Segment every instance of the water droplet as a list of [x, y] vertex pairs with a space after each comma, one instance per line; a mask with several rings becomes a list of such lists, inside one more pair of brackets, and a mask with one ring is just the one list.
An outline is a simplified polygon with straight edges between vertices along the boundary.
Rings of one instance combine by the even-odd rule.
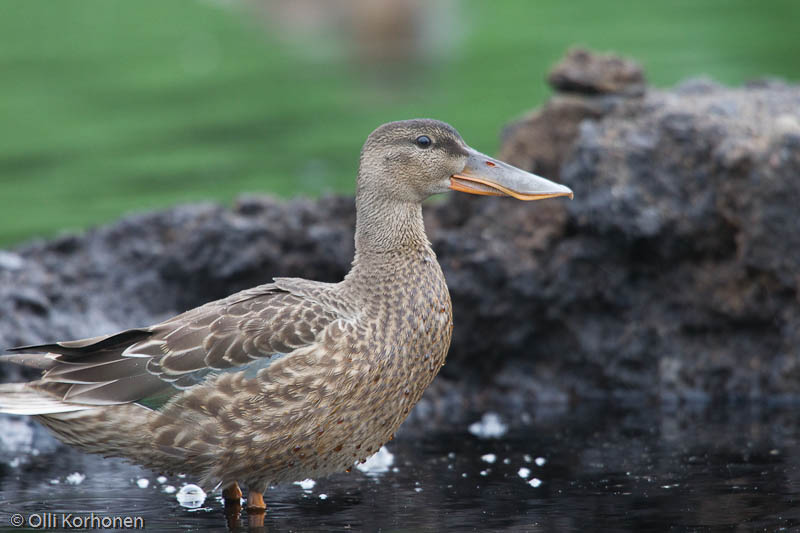
[[198, 508], [203, 504], [206, 498], [206, 494], [199, 486], [192, 484], [187, 484], [178, 491], [176, 498], [180, 505], [187, 508]]

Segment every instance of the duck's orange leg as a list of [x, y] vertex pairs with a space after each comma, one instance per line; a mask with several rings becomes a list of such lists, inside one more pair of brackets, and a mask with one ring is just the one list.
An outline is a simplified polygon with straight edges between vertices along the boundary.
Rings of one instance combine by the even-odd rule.
[[226, 504], [230, 501], [231, 502], [235, 502], [241, 505], [241, 498], [244, 496], [240, 488], [236, 482], [235, 482], [223, 490], [222, 493], [223, 498]]
[[240, 516], [242, 507], [241, 504], [242, 492], [237, 483], [235, 481], [233, 484], [227, 487], [222, 491], [224, 506], [224, 510], [227, 520], [229, 530], [233, 531], [240, 527]]
[[263, 494], [259, 492], [255, 491], [249, 491], [247, 499], [247, 510], [252, 513], [257, 512], [264, 513], [266, 510], [266, 505], [263, 498]]
[[266, 508], [262, 493], [254, 490], [249, 490], [248, 493], [247, 502], [248, 524], [251, 529], [263, 527]]

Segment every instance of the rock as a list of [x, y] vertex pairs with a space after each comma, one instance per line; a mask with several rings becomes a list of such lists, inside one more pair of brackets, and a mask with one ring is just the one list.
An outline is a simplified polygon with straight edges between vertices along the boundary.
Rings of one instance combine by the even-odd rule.
[[582, 49], [572, 49], [562, 62], [555, 66], [548, 78], [549, 84], [558, 92], [542, 109], [533, 111], [504, 129], [499, 157], [512, 164], [548, 176], [559, 176], [561, 162], [566, 159], [578, 132], [579, 125], [587, 118], [600, 119], [618, 107], [643, 95], [645, 91], [644, 75], [640, 66], [632, 61], [615, 56], [594, 54]]
[[611, 94], [642, 95], [645, 90], [645, 78], [642, 68], [634, 61], [610, 54], [606, 55], [594, 53], [582, 48], [577, 48], [569, 51], [565, 59], [553, 68], [548, 77], [549, 84], [556, 90], [560, 92], [574, 92], [584, 94]]
[[[502, 202], [472, 204], [469, 222], [439, 233], [436, 240], [456, 304], [456, 324], [470, 333], [456, 334], [450, 358], [464, 361], [445, 368], [478, 368], [494, 377], [491, 384], [515, 376], [513, 389], [549, 397], [568, 396], [647, 395], [663, 400], [781, 396], [797, 398], [800, 382], [800, 139], [800, 87], [770, 81], [732, 90], [701, 79], [668, 91], [649, 90], [642, 95], [608, 97], [603, 94], [557, 95], [542, 108], [508, 128], [500, 156], [533, 171], [548, 169], [548, 175], [574, 188], [575, 200], [532, 207]], [[491, 234], [483, 245], [469, 227], [481, 227]]]
[[[576, 199], [530, 203], [454, 194], [445, 202], [427, 207], [426, 224], [452, 293], [456, 327], [447, 365], [412, 416], [412, 424], [422, 425], [477, 409], [519, 408], [532, 401], [565, 402], [581, 398], [632, 397], [665, 401], [776, 397], [799, 399], [800, 370], [800, 88], [771, 80], [729, 89], [704, 79], [689, 81], [672, 90], [624, 90], [644, 80], [624, 60], [573, 53], [552, 78], [559, 94], [505, 131], [501, 158], [570, 185]], [[0, 255], [0, 347], [96, 335], [149, 323], [276, 276], [299, 276], [328, 281], [340, 280], [352, 262], [354, 213], [352, 198], [283, 201], [246, 196], [231, 209], [213, 205], [180, 206], [161, 212], [135, 215], [84, 234], [31, 243]], [[596, 65], [622, 65], [614, 76]]]

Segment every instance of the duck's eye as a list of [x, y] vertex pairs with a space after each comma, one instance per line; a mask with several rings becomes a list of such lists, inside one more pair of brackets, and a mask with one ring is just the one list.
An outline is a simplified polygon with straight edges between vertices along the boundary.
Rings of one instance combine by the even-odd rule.
[[421, 135], [415, 139], [415, 143], [418, 147], [423, 148], [427, 148], [432, 145], [432, 141], [428, 136], [424, 135]]

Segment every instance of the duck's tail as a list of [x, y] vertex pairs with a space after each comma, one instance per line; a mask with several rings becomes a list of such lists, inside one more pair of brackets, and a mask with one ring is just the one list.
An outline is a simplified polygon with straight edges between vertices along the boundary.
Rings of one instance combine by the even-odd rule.
[[[0, 385], [0, 413], [20, 415], [45, 415], [78, 411], [87, 409], [87, 406], [67, 403], [55, 396], [30, 386], [29, 383], [9, 383]], [[11, 363], [42, 370], [47, 370], [56, 364], [54, 359], [44, 354], [10, 354], [0, 356], [0, 362]]]
[[86, 410], [92, 406], [79, 405], [63, 402], [54, 396], [31, 387], [26, 383], [9, 383], [0, 385], [0, 413], [20, 415], [46, 415]]

